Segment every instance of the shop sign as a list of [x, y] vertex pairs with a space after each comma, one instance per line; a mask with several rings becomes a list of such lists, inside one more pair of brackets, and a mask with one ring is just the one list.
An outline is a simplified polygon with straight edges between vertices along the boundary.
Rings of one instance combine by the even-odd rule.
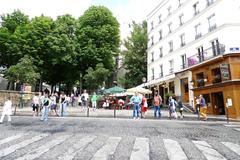
[[230, 74], [229, 65], [227, 64], [220, 64], [220, 69], [222, 81], [225, 81], [230, 80]]

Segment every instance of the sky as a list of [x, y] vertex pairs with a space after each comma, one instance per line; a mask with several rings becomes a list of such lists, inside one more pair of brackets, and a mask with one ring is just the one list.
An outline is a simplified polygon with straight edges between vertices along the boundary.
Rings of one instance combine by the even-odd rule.
[[0, 0], [0, 15], [8, 13], [12, 13], [16, 9], [20, 10], [31, 18], [42, 15], [49, 16], [55, 19], [58, 15], [70, 14], [77, 18], [81, 16], [84, 12], [86, 10], [92, 5], [101, 5], [109, 8], [117, 19], [120, 24], [121, 35], [121, 39], [125, 39], [128, 35], [130, 30], [129, 25], [133, 20], [137, 22], [142, 22], [151, 11], [159, 4], [161, 0]]

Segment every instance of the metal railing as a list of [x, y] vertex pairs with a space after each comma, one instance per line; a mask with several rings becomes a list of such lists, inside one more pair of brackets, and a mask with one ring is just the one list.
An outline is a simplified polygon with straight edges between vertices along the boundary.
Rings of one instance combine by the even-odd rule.
[[221, 44], [217, 45], [215, 45], [203, 51], [204, 52], [200, 54], [202, 55], [196, 54], [194, 55], [188, 58], [187, 57], [188, 67], [190, 67], [196, 65], [205, 61], [213, 58], [219, 55], [221, 55], [225, 53], [225, 46]]

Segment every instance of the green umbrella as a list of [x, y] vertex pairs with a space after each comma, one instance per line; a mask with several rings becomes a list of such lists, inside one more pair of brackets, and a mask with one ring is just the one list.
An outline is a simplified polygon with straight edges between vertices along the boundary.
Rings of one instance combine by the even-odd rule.
[[104, 92], [108, 94], [121, 93], [127, 91], [125, 89], [117, 86], [107, 89], [105, 89]]

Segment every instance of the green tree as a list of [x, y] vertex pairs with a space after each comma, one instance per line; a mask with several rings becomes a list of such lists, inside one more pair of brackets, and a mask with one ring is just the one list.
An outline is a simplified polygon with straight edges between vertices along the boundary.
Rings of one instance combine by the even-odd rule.
[[119, 24], [116, 18], [112, 14], [110, 10], [105, 7], [101, 6], [91, 6], [79, 19], [76, 35], [77, 37], [78, 46], [80, 67], [84, 71], [90, 67], [95, 68], [96, 64], [103, 63], [104, 67], [108, 69], [112, 70], [114, 65], [114, 58], [119, 52], [120, 39], [119, 28]]
[[110, 75], [110, 73], [108, 69], [104, 68], [104, 65], [102, 63], [98, 63], [100, 64], [97, 64], [95, 70], [91, 67], [88, 68], [86, 72], [88, 73], [84, 76], [84, 77], [86, 85], [87, 88], [92, 89], [97, 89], [103, 85], [103, 81], [104, 83], [108, 78]]
[[21, 58], [17, 64], [12, 66], [6, 70], [5, 75], [5, 77], [9, 80], [13, 82], [26, 83], [31, 84], [35, 84], [36, 80], [40, 78], [40, 77], [39, 73], [36, 72], [37, 68], [36, 67], [33, 63], [33, 58], [27, 55], [26, 55], [22, 58]]
[[145, 20], [142, 24], [138, 24], [134, 22], [132, 24], [133, 30], [128, 38], [123, 43], [126, 49], [123, 53], [122, 53], [124, 57], [124, 66], [127, 71], [125, 75], [125, 80], [119, 80], [125, 83], [126, 88], [127, 87], [132, 87], [138, 85], [142, 83], [142, 78], [147, 76], [147, 44], [148, 40], [147, 33], [147, 23]]
[[14, 65], [18, 62], [19, 59], [23, 57], [23, 55], [18, 48], [22, 46], [20, 45], [19, 47], [18, 43], [18, 38], [16, 34], [17, 29], [24, 26], [28, 24], [29, 22], [29, 18], [21, 12], [18, 10], [17, 10], [10, 14], [2, 15], [0, 18], [0, 58], [0, 65], [7, 67], [11, 67], [9, 66]]

